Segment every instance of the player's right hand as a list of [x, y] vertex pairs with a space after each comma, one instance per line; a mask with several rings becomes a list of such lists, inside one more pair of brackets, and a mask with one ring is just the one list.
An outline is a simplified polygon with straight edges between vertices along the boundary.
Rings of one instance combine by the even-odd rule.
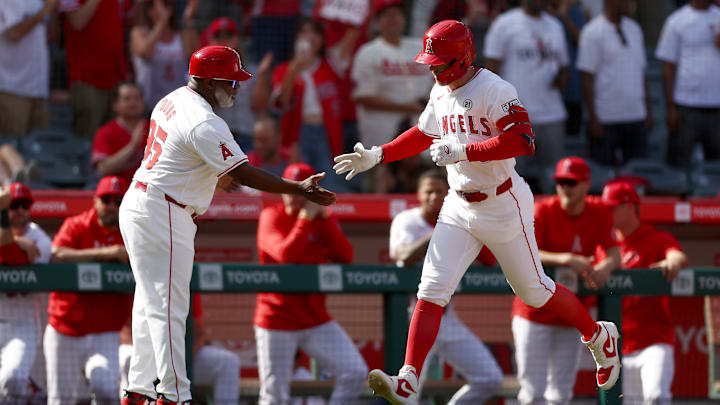
[[338, 175], [348, 172], [350, 173], [344, 178], [349, 181], [357, 174], [368, 170], [380, 163], [383, 157], [383, 152], [382, 148], [375, 146], [371, 149], [366, 149], [360, 141], [354, 147], [354, 153], [343, 154], [335, 157], [334, 160], [337, 163], [332, 167]]
[[309, 200], [315, 203], [326, 206], [333, 204], [336, 200], [336, 194], [319, 186], [318, 182], [325, 176], [324, 172], [310, 176], [298, 184], [302, 191], [302, 195]]

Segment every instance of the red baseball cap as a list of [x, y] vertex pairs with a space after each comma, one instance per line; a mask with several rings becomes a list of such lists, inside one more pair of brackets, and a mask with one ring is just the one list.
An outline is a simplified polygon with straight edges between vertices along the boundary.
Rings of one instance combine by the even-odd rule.
[[34, 203], [34, 200], [32, 196], [31, 191], [25, 184], [18, 182], [14, 182], [9, 185], [11, 197], [11, 202], [17, 200], [23, 200], [31, 202], [29, 203]]
[[578, 181], [585, 181], [590, 180], [590, 169], [585, 160], [580, 157], [575, 156], [571, 156], [561, 159], [557, 164], [555, 173], [553, 177], [555, 179], [570, 179]]
[[398, 7], [402, 9], [404, 9], [404, 5], [402, 0], [377, 0], [375, 6], [375, 15], [377, 16], [383, 11], [388, 8], [393, 6]]
[[602, 201], [606, 206], [613, 207], [626, 203], [637, 204], [639, 203], [639, 196], [632, 184], [624, 182], [613, 182], [615, 183], [610, 183], [605, 186], [602, 193]]
[[284, 171], [282, 177], [291, 180], [299, 181], [304, 180], [309, 177], [315, 174], [315, 172], [312, 167], [305, 163], [295, 163], [287, 166]]
[[233, 20], [228, 17], [219, 17], [211, 22], [207, 30], [208, 37], [213, 37], [220, 31], [229, 31], [233, 34], [238, 34], [238, 30], [237, 25]]
[[95, 196], [100, 197], [110, 194], [115, 195], [124, 195], [129, 186], [128, 182], [124, 178], [117, 176], [106, 176], [101, 179], [98, 184], [96, 189]]

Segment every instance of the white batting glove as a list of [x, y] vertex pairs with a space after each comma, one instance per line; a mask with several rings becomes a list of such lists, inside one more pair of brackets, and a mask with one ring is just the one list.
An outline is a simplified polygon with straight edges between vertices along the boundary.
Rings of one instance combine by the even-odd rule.
[[377, 146], [373, 146], [372, 149], [365, 149], [361, 142], [358, 142], [354, 147], [354, 153], [343, 154], [335, 157], [334, 160], [337, 163], [332, 167], [338, 175], [348, 172], [350, 173], [344, 178], [349, 181], [357, 174], [368, 170], [380, 163], [383, 157], [383, 149]]
[[467, 160], [466, 145], [458, 143], [452, 143], [442, 140], [435, 140], [430, 147], [430, 154], [433, 161], [438, 166], [444, 166], [457, 163], [463, 160]]

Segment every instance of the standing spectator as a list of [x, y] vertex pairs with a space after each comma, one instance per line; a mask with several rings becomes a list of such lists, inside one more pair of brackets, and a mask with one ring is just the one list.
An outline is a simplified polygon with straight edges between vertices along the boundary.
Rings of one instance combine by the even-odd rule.
[[668, 163], [677, 166], [688, 166], [692, 160], [692, 152], [697, 142], [702, 144], [705, 160], [720, 160], [720, 79], [716, 67], [720, 65], [720, 7], [712, 4], [712, 0], [692, 0], [686, 5], [672, 13], [665, 21], [656, 50], [656, 55], [663, 63], [663, 79], [665, 98], [667, 109], [666, 116], [669, 133], [668, 142]]
[[[540, 169], [553, 166], [564, 154], [564, 139], [565, 129], [564, 122], [567, 116], [561, 93], [567, 77], [568, 53], [563, 27], [558, 20], [545, 12], [548, 0], [523, 0], [521, 8], [512, 9], [500, 15], [492, 24], [485, 39], [485, 64], [488, 69], [498, 74], [517, 88], [520, 101], [527, 109], [531, 119], [537, 147], [534, 163], [540, 165]], [[521, 170], [528, 171], [526, 158], [522, 158], [517, 160]]]
[[[545, 266], [567, 266], [585, 279], [592, 288], [600, 288], [620, 264], [620, 258], [617, 244], [612, 236], [612, 219], [609, 212], [599, 197], [587, 196], [590, 185], [590, 170], [584, 159], [577, 157], [567, 157], [558, 162], [554, 178], [556, 182], [556, 195], [535, 203], [535, 232], [541, 263]], [[554, 404], [569, 404], [572, 397], [580, 356], [580, 346], [577, 341], [577, 333], [571, 324], [549, 311], [529, 306], [516, 297], [512, 309], [512, 328], [516, 351], [515, 355], [518, 368], [518, 377], [521, 387], [518, 397], [520, 404], [538, 403], [544, 401]], [[607, 252], [607, 258], [594, 264], [592, 257], [598, 247]]]
[[[581, 33], [577, 67], [582, 73], [583, 93], [589, 116], [588, 127], [590, 157], [596, 161], [608, 165], [623, 164], [634, 158], [641, 158], [647, 156], [647, 145], [648, 131], [652, 125], [652, 118], [647, 91], [647, 82], [644, 76], [646, 61], [643, 35], [640, 26], [628, 16], [630, 2], [622, 0], [605, 0], [604, 12], [584, 27]], [[622, 157], [616, 156], [619, 148]]]
[[113, 93], [113, 110], [117, 117], [103, 126], [96, 132], [92, 148], [91, 161], [96, 168], [100, 176], [118, 175], [130, 183], [134, 173], [139, 166], [142, 159], [148, 132], [148, 122], [143, 115], [144, 109], [143, 94], [141, 89], [137, 84], [130, 82], [121, 82], [116, 87]]
[[64, 34], [71, 104], [73, 115], [73, 124], [75, 135], [86, 138], [92, 136], [101, 125], [109, 120], [111, 111], [111, 92], [115, 85], [126, 77], [126, 65], [123, 23], [118, 2], [114, 0], [60, 0], [60, 12], [64, 14]]
[[23, 136], [36, 128], [46, 126], [48, 121], [47, 99], [49, 94], [49, 52], [47, 43], [46, 24], [47, 17], [57, 8], [58, 0], [6, 0], [0, 8], [0, 136]]
[[[39, 294], [11, 293], [2, 293], [0, 297], [0, 351], [2, 355], [0, 362], [0, 404], [16, 404], [27, 403], [31, 394], [29, 389], [31, 370], [35, 360], [40, 334], [40, 298]], [[0, 218], [0, 265], [17, 265], [39, 263], [48, 263], [51, 253], [51, 241], [47, 234], [36, 224], [30, 221], [30, 211], [33, 201], [30, 189], [22, 183], [11, 183], [7, 189], [0, 192], [0, 209], [4, 218]]]
[[[77, 400], [77, 387], [82, 377], [86, 379], [97, 404], [115, 404], [119, 402], [119, 363], [118, 359], [119, 331], [129, 318], [131, 307], [131, 298], [130, 294], [106, 293], [51, 292], [48, 307], [49, 320], [44, 337], [44, 352], [46, 361], [48, 401], [49, 405], [74, 404]], [[94, 207], [78, 215], [67, 218], [53, 240], [53, 262], [128, 262], [128, 257], [118, 225], [118, 208], [129, 183], [119, 176], [108, 176], [101, 179], [95, 192]]]
[[159, 100], [169, 93], [187, 82], [188, 61], [190, 56], [199, 46], [199, 38], [195, 27], [194, 17], [200, 0], [189, 0], [183, 13], [182, 22], [182, 29], [177, 26], [178, 20], [175, 15], [176, 7], [171, 0], [144, 0], [136, 3], [133, 11], [134, 17], [134, 25], [130, 32], [130, 50], [137, 81], [143, 90], [146, 106], [150, 111]]
[[268, 116], [263, 116], [255, 122], [253, 140], [254, 146], [253, 151], [247, 154], [249, 163], [254, 166], [262, 168], [278, 176], [282, 175], [291, 158], [287, 150], [280, 147], [280, 135], [277, 126], [277, 122], [272, 118]]
[[[631, 404], [669, 404], [672, 400], [671, 386], [674, 373], [674, 326], [669, 308], [669, 296], [648, 297], [631, 296], [622, 298], [623, 374], [623, 398]], [[612, 183], [605, 186], [601, 199], [612, 211], [613, 221], [620, 246], [623, 269], [637, 269], [660, 268], [669, 282], [675, 279], [680, 269], [687, 265], [687, 256], [681, 249], [676, 239], [668, 233], [656, 230], [652, 225], [642, 223], [639, 217], [639, 197], [632, 185], [625, 183]]]
[[[258, 293], [254, 319], [260, 385], [259, 405], [287, 404], [290, 400], [290, 383], [296, 351], [301, 349], [316, 360], [320, 368], [335, 377], [335, 388], [330, 400], [331, 405], [356, 404], [365, 384], [367, 368], [357, 348], [343, 329], [331, 317], [326, 309], [326, 294], [298, 294]], [[353, 247], [338, 225], [337, 219], [322, 206], [292, 195], [283, 194], [283, 203], [265, 208], [259, 217], [257, 237], [259, 258], [261, 264], [300, 264], [351, 263], [353, 255]], [[314, 174], [313, 168], [303, 163], [297, 163], [286, 167], [283, 177], [293, 180], [299, 180]]]
[[[428, 356], [437, 353], [466, 379], [469, 383], [458, 390], [448, 403], [452, 405], [468, 404], [482, 404], [491, 397], [504, 380], [502, 372], [489, 349], [462, 322], [450, 303], [445, 308], [437, 338]], [[390, 232], [390, 257], [401, 267], [413, 265], [424, 258], [444, 200], [449, 189], [445, 174], [436, 168], [423, 173], [419, 178], [417, 196], [421, 207], [408, 209], [400, 213], [393, 219]], [[418, 389], [421, 391], [430, 362], [426, 361]], [[496, 262], [490, 253], [492, 263]], [[484, 247], [486, 256], [489, 251]], [[410, 304], [414, 309], [415, 303]]]
[[254, 55], [259, 59], [261, 55], [265, 55], [269, 52], [273, 54], [276, 64], [288, 61], [293, 53], [293, 36], [297, 29], [300, 19], [301, 0], [253, 0], [251, 27], [251, 34]]
[[[423, 66], [414, 61], [419, 39], [404, 37], [406, 25], [403, 2], [399, 0], [379, 0], [376, 6], [376, 22], [380, 35], [375, 39], [363, 45], [355, 57], [352, 69], [352, 78], [356, 85], [353, 95], [357, 107], [360, 141], [367, 146], [380, 145], [391, 141], [397, 132], [408, 127], [410, 122], [415, 122], [424, 108], [426, 95], [433, 82], [431, 73]], [[379, 166], [372, 172], [372, 191], [388, 192], [382, 186], [390, 173], [387, 166]]]
[[316, 21], [308, 19], [300, 22], [295, 42], [295, 53], [291, 61], [278, 65], [273, 72], [272, 85], [273, 104], [283, 112], [281, 125], [283, 136], [282, 145], [291, 149], [297, 143], [303, 161], [310, 165], [315, 171], [327, 173], [324, 180], [329, 188], [339, 191], [347, 191], [347, 184], [332, 171], [332, 158], [342, 152], [343, 142], [341, 104], [338, 72], [342, 72], [347, 66], [348, 60], [341, 60], [333, 50], [326, 52], [322, 26]]

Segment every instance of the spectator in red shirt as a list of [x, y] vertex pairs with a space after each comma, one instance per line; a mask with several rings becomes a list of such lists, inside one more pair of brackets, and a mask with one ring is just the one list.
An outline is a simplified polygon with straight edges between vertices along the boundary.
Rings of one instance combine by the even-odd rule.
[[[119, 331], [129, 318], [131, 307], [131, 298], [130, 294], [106, 293], [51, 292], [49, 300], [48, 310], [49, 318], [44, 337], [44, 351], [46, 360], [48, 401], [50, 405], [74, 404], [77, 400], [77, 388], [81, 378], [86, 378], [97, 404], [115, 404], [119, 402], [119, 364], [118, 359]], [[53, 260], [60, 262], [117, 262], [128, 263], [128, 257], [118, 225], [118, 208], [129, 183], [119, 176], [109, 176], [101, 179], [97, 187], [94, 199], [94, 207], [78, 215], [67, 218], [53, 240]], [[86, 273], [86, 281], [92, 281], [93, 273]]]
[[148, 121], [143, 117], [144, 105], [142, 91], [137, 84], [130, 82], [121, 82], [116, 87], [113, 94], [113, 110], [118, 116], [103, 126], [96, 132], [92, 148], [91, 161], [100, 176], [118, 175], [130, 183], [134, 174], [141, 162], [148, 132]]
[[[623, 374], [623, 389], [624, 399], [632, 403], [660, 404], [671, 403], [672, 399], [671, 387], [674, 371], [674, 324], [670, 313], [668, 296], [646, 297], [628, 296], [622, 298]], [[666, 232], [659, 231], [652, 226], [641, 222], [638, 211], [639, 197], [632, 185], [627, 183], [612, 183], [605, 186], [601, 199], [611, 210], [616, 233], [620, 246], [623, 269], [637, 269], [660, 268], [669, 282], [675, 279], [680, 269], [687, 265], [687, 257], [674, 237]]]
[[123, 22], [120, 13], [120, 4], [115, 0], [60, 0], [59, 11], [64, 14], [64, 32], [68, 74], [75, 135], [82, 137], [90, 137], [105, 122], [110, 118], [111, 108], [111, 92], [115, 85], [126, 77], [126, 66]]
[[[286, 404], [290, 401], [289, 387], [296, 350], [301, 349], [316, 360], [320, 368], [335, 378], [335, 388], [330, 400], [331, 404], [355, 404], [364, 389], [367, 372], [367, 366], [351, 339], [326, 310], [326, 294], [300, 294], [258, 293], [254, 318], [260, 385], [259, 405]], [[300, 264], [351, 263], [353, 255], [352, 246], [338, 225], [337, 219], [324, 208], [289, 195], [283, 195], [283, 203], [265, 208], [261, 213], [258, 225], [258, 249], [260, 264]], [[299, 180], [315, 173], [311, 167], [303, 163], [296, 163], [287, 167], [282, 177]]]
[[264, 116], [256, 121], [254, 127], [253, 142], [254, 146], [253, 151], [247, 154], [249, 163], [256, 167], [260, 167], [277, 175], [281, 176], [286, 167], [289, 163], [290, 158], [290, 154], [287, 150], [280, 147], [280, 136], [277, 126], [277, 122], [272, 118], [268, 116]]

